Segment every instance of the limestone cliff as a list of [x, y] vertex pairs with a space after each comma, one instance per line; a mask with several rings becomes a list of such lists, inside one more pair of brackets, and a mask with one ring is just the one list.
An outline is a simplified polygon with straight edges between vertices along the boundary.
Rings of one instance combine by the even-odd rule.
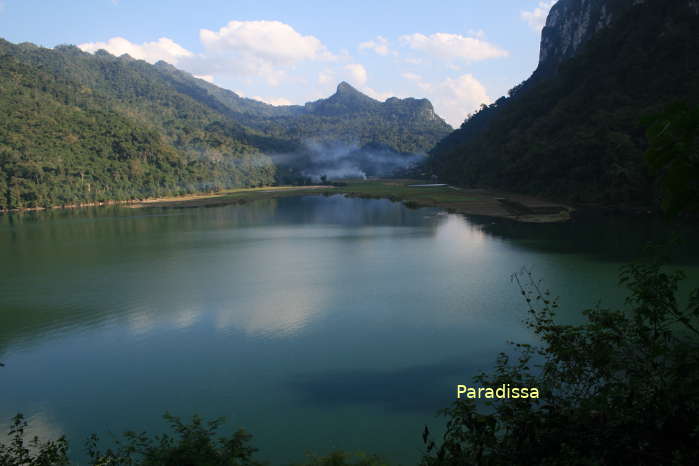
[[579, 49], [600, 30], [608, 26], [628, 7], [646, 0], [561, 0], [550, 9], [545, 26], [542, 31], [539, 66], [539, 71], [546, 72], [555, 70], [560, 63], [576, 54]]

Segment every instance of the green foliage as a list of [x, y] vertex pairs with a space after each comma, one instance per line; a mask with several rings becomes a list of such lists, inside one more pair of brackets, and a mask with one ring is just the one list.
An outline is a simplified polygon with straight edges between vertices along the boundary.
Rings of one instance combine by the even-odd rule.
[[353, 144], [361, 147], [370, 144], [384, 145], [399, 153], [425, 153], [451, 131], [451, 127], [435, 114], [431, 103], [425, 99], [405, 99], [391, 98], [382, 103], [363, 94], [345, 82], [340, 83], [335, 94], [328, 98], [308, 103], [304, 106], [274, 106], [239, 97], [235, 93], [221, 89], [164, 63], [155, 65], [163, 76], [181, 92], [249, 127], [253, 128], [270, 137], [286, 141], [286, 145], [278, 143], [272, 148], [274, 152], [293, 152], [303, 149], [299, 143], [309, 139], [322, 142]]
[[33, 208], [143, 198], [235, 187], [268, 185], [273, 183], [275, 170], [271, 160], [250, 144], [251, 134], [244, 128], [169, 86], [152, 66], [142, 62], [117, 58], [107, 54], [89, 55], [73, 47], [59, 47], [55, 50], [13, 44], [0, 40], [0, 111], [3, 117], [0, 123], [0, 209]]
[[663, 199], [662, 203], [665, 210], [672, 214], [677, 214], [681, 212], [699, 213], [699, 154], [699, 106], [692, 108], [683, 103], [677, 103], [669, 107], [663, 112], [649, 119], [647, 134], [649, 147], [646, 153], [646, 158], [652, 170], [660, 177], [663, 187]]
[[215, 437], [224, 420], [218, 419], [205, 423], [200, 417], [194, 416], [190, 424], [186, 424], [176, 417], [166, 413], [165, 417], [176, 436], [165, 434], [152, 438], [146, 433], [128, 432], [124, 434], [124, 441], [116, 441], [116, 447], [102, 452], [97, 449], [98, 439], [94, 433], [87, 442], [88, 452], [94, 466], [161, 466], [167, 465], [178, 466], [257, 466], [264, 464], [252, 459], [257, 450], [249, 445], [252, 436], [243, 430], [239, 430], [228, 437]]
[[[188, 425], [176, 417], [165, 413], [165, 418], [173, 433], [150, 437], [147, 433], [125, 432], [121, 439], [116, 439], [113, 447], [101, 452], [99, 448], [100, 439], [94, 434], [85, 442], [90, 466], [262, 466], [266, 463], [255, 460], [254, 455], [258, 450], [250, 445], [252, 436], [244, 430], [239, 430], [229, 436], [219, 436], [218, 432], [224, 423], [222, 418], [206, 422], [196, 414]], [[68, 458], [68, 442], [64, 437], [43, 444], [36, 437], [26, 444], [24, 438], [27, 424], [22, 415], [16, 415], [9, 433], [11, 440], [8, 446], [0, 442], [0, 466], [67, 466], [71, 464]], [[379, 456], [360, 453], [352, 454], [340, 451], [323, 456], [309, 454], [306, 460], [296, 466], [388, 466]]]
[[494, 372], [476, 377], [476, 383], [483, 387], [507, 385], [539, 388], [541, 399], [489, 399], [479, 408], [472, 400], [460, 399], [446, 411], [448, 418], [447, 431], [440, 446], [426, 438], [428, 451], [422, 463], [426, 465], [516, 465], [520, 464], [569, 465], [633, 464], [637, 465], [696, 464], [699, 459], [699, 353], [699, 332], [696, 325], [699, 320], [699, 289], [695, 290], [686, 305], [680, 304], [677, 294], [678, 284], [685, 277], [681, 272], [666, 272], [656, 260], [625, 266], [619, 276], [630, 292], [624, 310], [595, 308], [584, 312], [588, 322], [581, 325], [560, 325], [553, 320], [559, 303], [528, 274], [514, 277], [529, 307], [528, 325], [541, 340], [542, 346], [517, 344], [517, 357], [500, 354]]
[[611, 25], [601, 30], [569, 60], [552, 72], [535, 72], [531, 78], [512, 90], [510, 96], [499, 99], [468, 118], [460, 128], [438, 144], [431, 153], [430, 168], [447, 182], [475, 186], [486, 186], [550, 196], [574, 202], [651, 205], [654, 200], [652, 181], [643, 157], [646, 146], [641, 116], [655, 114], [669, 102], [683, 100], [695, 106], [699, 101], [699, 15], [685, 2], [647, 1], [630, 7], [625, 13], [619, 13]]
[[[434, 114], [428, 100], [390, 99], [382, 104], [350, 88], [334, 96], [305, 106], [276, 107], [242, 98], [163, 63], [153, 65], [125, 56], [117, 58], [104, 51], [91, 55], [73, 46], [60, 46], [51, 50], [28, 44], [15, 45], [0, 39], [0, 190], [0, 210], [32, 208], [135, 199], [274, 184], [278, 181], [308, 181], [299, 175], [301, 167], [293, 165], [279, 169], [266, 154], [294, 155], [301, 165], [311, 154], [303, 148], [307, 139], [360, 145], [380, 143], [397, 152], [425, 152], [450, 131], [450, 127]], [[326, 111], [333, 106], [343, 109], [340, 113]]]
[[69, 464], [67, 455], [68, 445], [66, 438], [62, 437], [55, 441], [50, 441], [43, 443], [35, 436], [31, 441], [25, 442], [25, 431], [28, 425], [23, 416], [19, 414], [14, 417], [8, 434], [11, 439], [9, 444], [0, 443], [0, 466], [60, 466]]
[[302, 463], [295, 464], [294, 466], [388, 466], [389, 463], [386, 462], [378, 456], [361, 453], [353, 454], [341, 451], [337, 451], [328, 455], [320, 456], [309, 454], [307, 459]]

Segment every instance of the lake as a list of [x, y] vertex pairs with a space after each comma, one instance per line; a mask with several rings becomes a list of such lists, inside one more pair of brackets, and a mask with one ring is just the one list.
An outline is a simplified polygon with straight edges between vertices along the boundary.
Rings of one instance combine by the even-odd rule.
[[[225, 416], [231, 429], [243, 427], [251, 433], [260, 458], [279, 465], [302, 459], [306, 451], [326, 453], [334, 449], [376, 452], [397, 463], [416, 464], [422, 451], [421, 434], [425, 424], [437, 432], [445, 421], [434, 414], [454, 401], [457, 383], [468, 384], [474, 374], [491, 366], [498, 352], [509, 349], [505, 341], [532, 342], [533, 338], [521, 322], [527, 311], [511, 275], [527, 267], [562, 301], [561, 321], [580, 322], [580, 311], [601, 301], [605, 306], [622, 304], [624, 296], [615, 279], [620, 265], [637, 255], [647, 239], [669, 236], [658, 222], [642, 219], [605, 219], [557, 225], [530, 225], [446, 215], [433, 208], [412, 210], [391, 201], [309, 196], [255, 202], [240, 206], [187, 209], [134, 209], [110, 207], [0, 216], [0, 360], [7, 366], [0, 369], [0, 427], [6, 431], [11, 416], [20, 411], [29, 418], [32, 432], [48, 438], [66, 433], [76, 459], [81, 460], [83, 440], [93, 431], [103, 437], [129, 430], [163, 431], [165, 411], [186, 418], [196, 413], [209, 418]], [[675, 263], [685, 268], [694, 284], [699, 283], [699, 250], [680, 240]]]

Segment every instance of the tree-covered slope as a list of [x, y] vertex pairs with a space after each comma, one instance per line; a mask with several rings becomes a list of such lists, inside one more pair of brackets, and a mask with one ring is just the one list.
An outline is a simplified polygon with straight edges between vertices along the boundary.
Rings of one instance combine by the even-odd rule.
[[424, 153], [451, 130], [435, 113], [428, 100], [390, 99], [382, 104], [341, 83], [335, 96], [302, 106], [274, 106], [241, 97], [161, 62], [154, 65], [127, 56], [115, 57], [102, 50], [92, 55], [70, 45], [47, 49], [28, 43], [16, 45], [0, 40], [0, 210], [139, 198], [240, 186], [255, 186], [279, 181], [294, 182], [308, 179], [303, 170], [317, 165], [318, 147], [382, 147], [395, 152], [399, 166], [405, 160], [404, 153]]
[[204, 81], [163, 62], [159, 62], [154, 66], [162, 73], [163, 77], [181, 92], [247, 126], [267, 135], [292, 142], [302, 142], [312, 139], [316, 141], [362, 145], [371, 143], [389, 146], [397, 152], [412, 153], [425, 153], [453, 129], [436, 114], [429, 99], [404, 99], [392, 98], [380, 102], [365, 95], [345, 82], [339, 83], [336, 93], [327, 98], [308, 103], [304, 105], [274, 106], [239, 96], [233, 92]]
[[[606, 10], [591, 8], [588, 16], [578, 9], [604, 1], [561, 0], [551, 11], [542, 42], [546, 50], [539, 70], [528, 80], [494, 103], [468, 118], [461, 127], [438, 144], [431, 153], [430, 166], [442, 179], [459, 184], [488, 186], [559, 197], [576, 202], [625, 203], [651, 204], [654, 200], [653, 181], [648, 174], [643, 156], [646, 146], [643, 117], [659, 112], [669, 103], [679, 100], [692, 104], [699, 103], [699, 6], [691, 0], [630, 2], [610, 2]], [[594, 29], [587, 42], [571, 42], [574, 38], [585, 37], [583, 26]], [[591, 24], [585, 17], [596, 15], [604, 24]], [[557, 32], [547, 27], [562, 24]]]
[[0, 47], [0, 209], [28, 208], [112, 200], [120, 200], [238, 186], [253, 186], [273, 183], [275, 170], [271, 160], [250, 144], [251, 136], [247, 130], [163, 83], [147, 64], [105, 55], [91, 56], [69, 46], [54, 51], [27, 44], [16, 46], [2, 40]]

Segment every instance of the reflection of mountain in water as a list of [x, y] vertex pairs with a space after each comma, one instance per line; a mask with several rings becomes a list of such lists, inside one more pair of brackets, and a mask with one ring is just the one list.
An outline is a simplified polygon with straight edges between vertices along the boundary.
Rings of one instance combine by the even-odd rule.
[[389, 237], [415, 233], [415, 227], [430, 227], [418, 230], [423, 234], [432, 234], [432, 222], [425, 219], [425, 211], [411, 210], [389, 201], [310, 196], [253, 202], [242, 206], [190, 209], [138, 209], [111, 208], [51, 211], [16, 215], [0, 216], [0, 263], [5, 265], [0, 274], [0, 350], [19, 341], [27, 342], [59, 332], [81, 331], [114, 320], [123, 320], [134, 334], [145, 334], [163, 325], [174, 328], [183, 328], [196, 324], [210, 311], [215, 311], [217, 328], [269, 334], [293, 332], [323, 306], [322, 279], [312, 268], [294, 270], [303, 258], [293, 255], [295, 250], [315, 251], [313, 242], [339, 238], [351, 242], [378, 236]]
[[696, 265], [699, 261], [699, 244], [692, 240], [693, 229], [686, 225], [673, 228], [668, 226], [666, 221], [658, 218], [630, 217], [601, 217], [554, 224], [535, 224], [485, 218], [469, 217], [469, 222], [481, 226], [485, 234], [508, 240], [520, 247], [546, 253], [583, 254], [594, 256], [596, 260], [628, 262], [637, 259], [643, 255], [649, 243], [660, 244], [672, 243], [672, 262], [677, 265]]
[[[205, 322], [222, 331], [276, 337], [297, 333], [324, 314], [342, 272], [347, 287], [360, 286], [368, 268], [385, 267], [398, 251], [402, 253], [430, 245], [417, 240], [429, 237], [448, 256], [467, 256], [469, 262], [493, 268], [505, 278], [531, 262], [529, 257], [540, 256], [565, 280], [569, 271], [597, 262], [622, 263], [636, 258], [648, 240], [667, 238], [671, 233], [659, 223], [642, 219], [601, 218], [594, 221], [543, 225], [434, 214], [434, 209], [412, 210], [391, 201], [348, 198], [337, 195], [295, 197], [255, 202], [240, 206], [188, 209], [140, 209], [111, 208], [53, 211], [0, 217], [0, 335], [0, 350], [45, 340], [53, 334], [79, 332], [115, 322], [124, 324], [132, 334], [144, 335], [167, 328], [171, 330], [188, 328]], [[677, 264], [697, 264], [699, 255], [696, 245], [686, 240], [679, 245]], [[395, 276], [371, 285], [387, 290], [403, 271], [397, 271]], [[443, 278], [426, 275], [420, 279], [427, 288]], [[430, 269], [438, 257], [414, 265]], [[514, 247], [526, 253], [526, 259], [507, 251]], [[505, 239], [504, 248], [495, 247], [492, 238]], [[392, 247], [399, 241], [417, 241], [408, 246]], [[573, 255], [586, 255], [583, 266]], [[487, 296], [486, 290], [476, 290], [478, 295]], [[459, 271], [471, 277], [472, 270]], [[406, 266], [396, 260], [395, 267]]]

